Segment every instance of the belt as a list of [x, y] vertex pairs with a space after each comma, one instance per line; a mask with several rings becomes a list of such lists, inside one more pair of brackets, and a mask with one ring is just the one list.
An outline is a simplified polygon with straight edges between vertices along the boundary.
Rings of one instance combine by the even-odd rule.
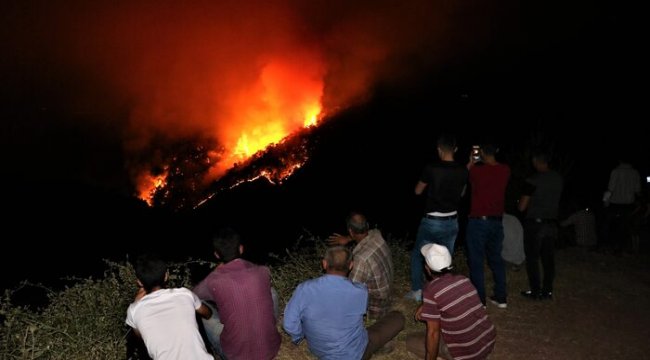
[[439, 216], [427, 214], [425, 214], [424, 217], [428, 219], [441, 220], [450, 220], [455, 219], [457, 218], [457, 214], [446, 216]]
[[496, 220], [500, 221], [502, 220], [502, 216], [469, 216], [469, 219], [489, 220]]

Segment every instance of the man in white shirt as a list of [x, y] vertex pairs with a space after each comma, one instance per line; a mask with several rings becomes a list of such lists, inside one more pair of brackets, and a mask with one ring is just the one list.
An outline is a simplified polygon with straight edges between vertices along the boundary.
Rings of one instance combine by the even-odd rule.
[[603, 240], [611, 245], [615, 253], [621, 252], [633, 234], [630, 233], [630, 225], [631, 215], [634, 210], [636, 200], [641, 192], [641, 178], [639, 172], [624, 158], [627, 156], [620, 156], [619, 165], [611, 171], [608, 186], [608, 194], [607, 199], [603, 199], [606, 207], [605, 214], [605, 220], [603, 224]]
[[143, 255], [136, 262], [135, 269], [139, 287], [134, 302], [130, 304], [127, 313], [126, 323], [133, 328], [136, 334], [142, 337], [150, 357], [155, 360], [178, 360], [183, 359], [214, 360], [213, 356], [209, 354], [199, 332], [195, 312], [207, 319], [212, 313], [191, 290], [184, 288], [165, 289], [165, 285], [169, 276], [165, 262], [155, 256]]

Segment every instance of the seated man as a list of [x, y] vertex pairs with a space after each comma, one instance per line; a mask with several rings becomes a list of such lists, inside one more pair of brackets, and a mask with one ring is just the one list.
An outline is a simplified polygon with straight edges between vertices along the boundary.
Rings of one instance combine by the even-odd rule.
[[191, 290], [184, 288], [165, 289], [165, 285], [169, 276], [165, 262], [155, 256], [143, 255], [136, 262], [135, 271], [139, 287], [135, 300], [128, 308], [127, 313], [126, 323], [133, 328], [135, 333], [142, 337], [150, 357], [155, 360], [164, 359], [198, 359], [211, 360], [215, 359], [207, 351], [198, 329], [195, 313], [209, 319], [211, 312]]
[[281, 341], [281, 337], [277, 329], [272, 296], [270, 272], [267, 267], [256, 265], [240, 258], [243, 251], [239, 236], [234, 230], [227, 228], [219, 231], [213, 240], [214, 253], [217, 258], [224, 262], [219, 265], [202, 281], [194, 288], [194, 292], [202, 299], [214, 302], [218, 310], [210, 321], [204, 321], [206, 334], [216, 352], [223, 358], [230, 360], [245, 359], [272, 359], [278, 353]]
[[354, 283], [346, 276], [353, 266], [351, 253], [346, 247], [336, 246], [327, 249], [322, 265], [326, 274], [318, 278], [306, 281], [299, 285], [286, 306], [284, 316], [284, 328], [296, 344], [306, 338], [310, 351], [320, 359], [331, 360], [335, 359], [346, 360], [367, 359], [377, 350], [399, 333], [404, 325], [404, 316], [396, 311], [389, 313], [366, 330], [364, 326], [364, 316], [366, 312], [368, 292], [364, 284]]
[[407, 338], [407, 349], [421, 358], [434, 360], [438, 357], [449, 360], [458, 359], [485, 359], [492, 352], [496, 338], [496, 332], [495, 328], [489, 319], [475, 288], [465, 276], [451, 274], [451, 255], [445, 246], [434, 244], [426, 244], [421, 250], [427, 265], [426, 270], [433, 278], [425, 287], [423, 291], [423, 304], [416, 310], [415, 320], [426, 322], [426, 334], [410, 334]]
[[391, 292], [393, 280], [393, 263], [390, 249], [382, 236], [380, 231], [376, 229], [369, 230], [368, 221], [364, 215], [353, 211], [347, 219], [348, 237], [334, 233], [329, 239], [330, 245], [345, 245], [352, 241], [356, 243], [353, 252], [354, 266], [349, 275], [350, 280], [367, 285], [369, 295], [368, 314], [370, 319], [378, 319], [387, 314], [391, 305]]

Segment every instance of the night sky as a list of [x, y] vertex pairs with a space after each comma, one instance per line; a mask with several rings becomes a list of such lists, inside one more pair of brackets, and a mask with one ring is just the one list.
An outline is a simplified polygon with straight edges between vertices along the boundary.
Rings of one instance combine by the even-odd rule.
[[[640, 124], [647, 121], [644, 92], [637, 90], [643, 79], [639, 22], [632, 20], [632, 10], [588, 1], [556, 1], [546, 2], [506, 1], [499, 4], [416, 0], [394, 4], [390, 1], [274, 1], [193, 2], [192, 7], [169, 3], [121, 1], [91, 2], [5, 1], [0, 7], [0, 99], [1, 189], [5, 207], [4, 232], [19, 234], [4, 241], [19, 246], [16, 252], [2, 251], [3, 274], [9, 257], [26, 264], [13, 272], [17, 277], [37, 279], [46, 267], [51, 275], [94, 272], [101, 257], [121, 258], [151, 248], [207, 258], [207, 236], [214, 227], [229, 224], [237, 225], [263, 253], [291, 243], [304, 229], [320, 235], [343, 230], [344, 215], [351, 209], [362, 209], [385, 231], [408, 237], [414, 235], [422, 203], [411, 192], [424, 163], [434, 157], [436, 136], [443, 130], [457, 133], [460, 143], [458, 158], [464, 162], [470, 146], [489, 134], [501, 144], [501, 160], [520, 165], [527, 149], [538, 139], [553, 146], [555, 158], [567, 177], [567, 193], [598, 200], [619, 152], [625, 149], [644, 177], [650, 175], [650, 145]], [[198, 211], [177, 213], [162, 209], [149, 209], [134, 197], [134, 169], [152, 165], [161, 151], [183, 140], [217, 133], [213, 141], [225, 143], [224, 133], [233, 127], [231, 98], [267, 63], [282, 63], [323, 81], [322, 103], [329, 116], [316, 132], [311, 160], [281, 187], [256, 182], [222, 195]], [[81, 242], [83, 257], [71, 256]], [[308, 81], [293, 73], [290, 82]]]

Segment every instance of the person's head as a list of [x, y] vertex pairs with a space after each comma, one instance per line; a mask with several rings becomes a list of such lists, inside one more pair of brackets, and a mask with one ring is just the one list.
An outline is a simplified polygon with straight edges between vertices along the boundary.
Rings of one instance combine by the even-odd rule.
[[215, 256], [225, 263], [229, 262], [240, 257], [243, 251], [243, 247], [241, 244], [241, 239], [239, 234], [232, 228], [222, 228], [213, 236], [213, 245]]
[[480, 144], [480, 154], [482, 159], [491, 158], [495, 158], [498, 151], [498, 147], [491, 141], [484, 141], [484, 142]]
[[167, 267], [166, 262], [156, 255], [152, 254], [144, 254], [137, 258], [135, 266], [135, 274], [140, 286], [142, 286], [145, 290], [148, 293], [157, 288], [163, 288], [168, 278]]
[[347, 275], [347, 274], [351, 269], [353, 264], [352, 261], [352, 253], [347, 247], [343, 246], [335, 246], [327, 248], [324, 258], [322, 262], [323, 269], [329, 274]]
[[439, 136], [437, 143], [437, 148], [440, 159], [449, 159], [449, 157], [453, 158], [453, 154], [456, 152], [457, 148], [456, 140], [455, 136], [450, 134], [444, 133]]
[[546, 150], [538, 149], [533, 152], [532, 157], [532, 164], [536, 171], [544, 171], [548, 170], [549, 166], [550, 158], [548, 154], [548, 152], [544, 151]]
[[421, 252], [425, 259], [428, 270], [429, 269], [435, 274], [441, 274], [447, 272], [451, 270], [451, 266], [452, 260], [451, 255], [446, 247], [442, 245], [432, 243], [424, 245], [421, 249]]
[[365, 216], [358, 212], [352, 212], [347, 218], [346, 222], [348, 231], [351, 237], [356, 241], [363, 239], [368, 234], [369, 226], [368, 222]]

